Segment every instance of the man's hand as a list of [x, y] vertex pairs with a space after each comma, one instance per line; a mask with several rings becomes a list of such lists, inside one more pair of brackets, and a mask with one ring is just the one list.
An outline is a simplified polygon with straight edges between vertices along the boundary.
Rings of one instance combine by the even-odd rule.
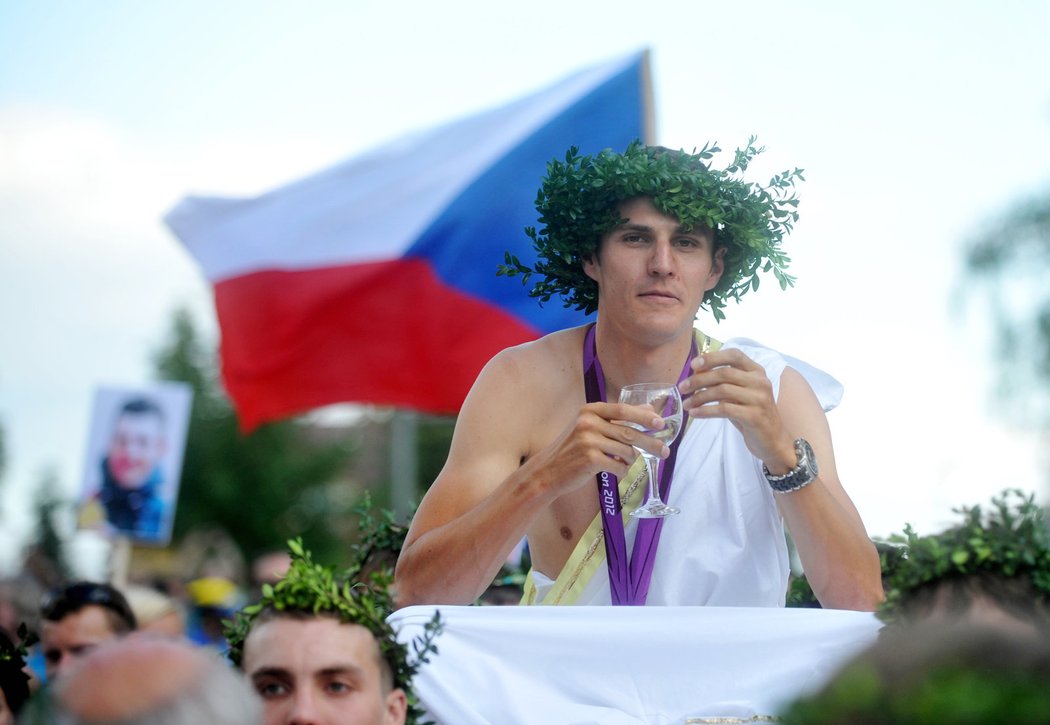
[[794, 541], [810, 583], [824, 607], [872, 611], [883, 597], [878, 556], [850, 499], [839, 482], [826, 417], [813, 391], [798, 372], [788, 367], [781, 376], [779, 403], [762, 367], [738, 349], [728, 349], [704, 354], [691, 362], [693, 374], [680, 385], [684, 409], [695, 418], [727, 418], [740, 431], [750, 452], [765, 464], [772, 475], [783, 475], [797, 465], [793, 440], [800, 435], [810, 442], [820, 463], [820, 475], [815, 484], [797, 492], [776, 496], [776, 501]]
[[797, 462], [792, 435], [785, 428], [770, 383], [763, 368], [738, 349], [728, 349], [704, 354], [691, 360], [692, 374], [679, 385], [680, 391], [683, 395], [683, 410], [693, 418], [727, 418], [740, 431], [750, 452], [767, 466], [772, 474], [779, 475], [793, 469]]
[[665, 421], [648, 406], [635, 406], [616, 403], [590, 403], [582, 408], [574, 421], [557, 439], [531, 459], [525, 466], [543, 472], [543, 477], [550, 482], [550, 492], [556, 496], [578, 488], [604, 470], [622, 478], [637, 455], [634, 445], [661, 458], [667, 457], [670, 451], [666, 444], [625, 424], [631, 422], [650, 430], [662, 429]]

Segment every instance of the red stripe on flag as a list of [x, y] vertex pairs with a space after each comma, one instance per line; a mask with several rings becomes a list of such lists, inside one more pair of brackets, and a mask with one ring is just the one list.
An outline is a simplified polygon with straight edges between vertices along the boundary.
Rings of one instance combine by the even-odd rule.
[[243, 429], [339, 401], [385, 404], [441, 414], [455, 414], [484, 364], [503, 348], [537, 338], [540, 333], [489, 304], [444, 285], [424, 261], [417, 259], [400, 260], [297, 271], [262, 271], [222, 281], [215, 285], [216, 308], [222, 333], [221, 352], [224, 384], [235, 403]]

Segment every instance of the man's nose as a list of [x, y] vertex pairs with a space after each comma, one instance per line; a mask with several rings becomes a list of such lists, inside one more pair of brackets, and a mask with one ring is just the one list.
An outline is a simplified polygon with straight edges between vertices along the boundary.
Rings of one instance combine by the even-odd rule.
[[306, 688], [301, 688], [295, 692], [291, 711], [286, 725], [316, 725], [321, 722], [317, 708], [317, 698]]
[[673, 250], [669, 240], [659, 239], [650, 247], [649, 268], [650, 274], [659, 275], [667, 275], [672, 273], [674, 269], [675, 261]]

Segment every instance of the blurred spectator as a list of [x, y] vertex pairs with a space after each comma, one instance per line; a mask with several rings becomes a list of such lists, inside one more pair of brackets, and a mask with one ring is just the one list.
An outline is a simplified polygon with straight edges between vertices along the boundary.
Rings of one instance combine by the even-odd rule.
[[291, 560], [286, 550], [262, 553], [251, 562], [251, 590], [248, 595], [249, 600], [256, 600], [262, 595], [262, 586], [268, 584], [273, 585], [287, 573]]
[[138, 624], [125, 596], [109, 584], [81, 581], [57, 589], [46, 595], [40, 609], [41, 619], [40, 629], [41, 645], [44, 654], [46, 675], [49, 682], [59, 676], [74, 661], [101, 643], [116, 639], [134, 630]]
[[223, 631], [223, 620], [230, 619], [243, 603], [238, 586], [229, 579], [218, 576], [207, 576], [190, 581], [186, 587], [190, 600], [190, 610], [187, 625], [187, 635], [190, 640], [198, 644], [224, 650], [226, 646]]
[[18, 723], [28, 725], [256, 725], [262, 720], [262, 704], [241, 677], [214, 653], [197, 648], [186, 642], [147, 635], [137, 634], [117, 642], [108, 643], [93, 650], [70, 668], [59, 681], [35, 697]]
[[172, 597], [152, 587], [140, 585], [129, 585], [124, 588], [124, 593], [136, 618], [139, 631], [148, 632], [174, 637], [182, 637], [186, 635], [185, 618], [182, 605]]
[[16, 643], [6, 630], [0, 628], [0, 725], [13, 725], [15, 718], [30, 695], [30, 675], [26, 672], [25, 649], [23, 642]]
[[0, 628], [9, 631], [13, 631], [17, 626], [19, 619], [16, 605], [13, 599], [11, 589], [11, 582], [4, 580], [0, 582]]
[[951, 723], [1029, 725], [1050, 723], [1050, 642], [994, 627], [957, 622], [931, 621], [919, 627], [906, 625], [885, 630], [877, 643], [846, 665], [819, 693], [801, 698], [785, 709], [781, 720], [788, 725], [885, 725], [898, 724], [919, 725]]
[[253, 583], [261, 587], [262, 584], [273, 584], [280, 580], [287, 572], [291, 562], [291, 558], [285, 550], [264, 553], [255, 558], [252, 563], [252, 575]]
[[893, 538], [904, 547], [904, 553], [885, 575], [886, 600], [879, 610], [879, 616], [886, 622], [914, 623], [932, 618], [976, 622], [1027, 632], [1037, 631], [1050, 636], [1050, 530], [1046, 511], [1034, 504], [1034, 498], [1016, 490], [1007, 490], [992, 499], [992, 506], [985, 511], [979, 506], [956, 509], [963, 521], [937, 534], [920, 537], [907, 525], [903, 536]]

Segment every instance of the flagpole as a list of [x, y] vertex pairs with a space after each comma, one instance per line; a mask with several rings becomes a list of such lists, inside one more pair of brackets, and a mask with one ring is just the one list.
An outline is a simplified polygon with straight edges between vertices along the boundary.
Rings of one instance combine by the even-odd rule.
[[651, 69], [651, 54], [648, 48], [643, 51], [639, 71], [641, 75], [641, 91], [643, 144], [652, 145], [656, 144], [656, 130], [655, 107]]
[[409, 521], [417, 499], [418, 463], [418, 412], [411, 410], [395, 409], [391, 424], [391, 432], [389, 448], [391, 486], [390, 490], [391, 506], [397, 521]]

